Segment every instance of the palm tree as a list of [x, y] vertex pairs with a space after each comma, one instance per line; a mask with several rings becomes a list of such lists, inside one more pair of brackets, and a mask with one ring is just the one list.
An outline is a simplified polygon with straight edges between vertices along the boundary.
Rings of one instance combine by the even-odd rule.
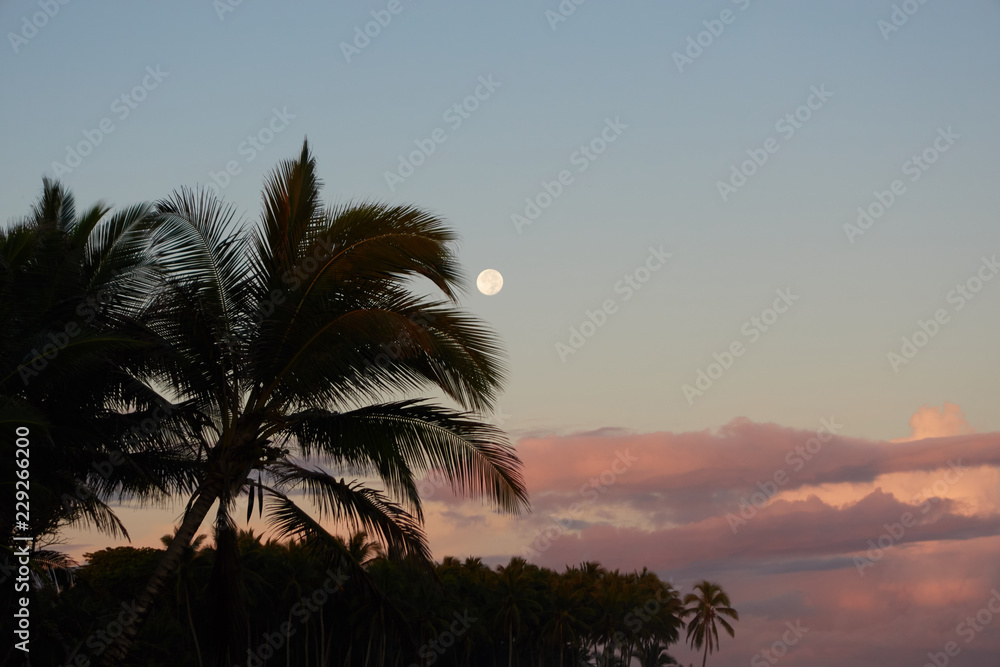
[[[267, 512], [269, 523], [279, 537], [314, 538], [347, 558], [345, 549], [318, 522], [327, 518], [365, 532], [395, 554], [429, 558], [416, 479], [432, 470], [442, 470], [456, 492], [482, 496], [503, 512], [518, 513], [529, 506], [518, 459], [503, 432], [478, 417], [492, 410], [504, 377], [499, 346], [492, 334], [475, 320], [453, 307], [462, 283], [452, 245], [457, 238], [437, 217], [410, 207], [366, 203], [322, 209], [315, 162], [305, 143], [299, 159], [285, 162], [266, 180], [260, 224], [244, 232], [232, 211], [209, 194], [182, 190], [157, 205], [158, 223], [153, 237], [154, 251], [173, 271], [168, 281], [149, 299], [143, 321], [169, 344], [172, 353], [159, 358], [160, 381], [181, 399], [196, 405], [205, 422], [198, 435], [198, 487], [189, 500], [181, 525], [158, 567], [137, 599], [138, 616], [144, 616], [186, 547], [216, 501], [217, 558], [234, 568], [233, 512], [241, 494]], [[140, 624], [131, 624], [105, 655], [105, 664], [120, 664]], [[460, 406], [458, 410], [411, 397], [419, 391], [439, 392]], [[299, 489], [320, 508], [319, 518], [312, 517], [290, 498]], [[444, 296], [443, 300], [421, 295], [412, 281], [422, 280]], [[378, 478], [382, 488], [363, 485], [356, 477]]]
[[700, 649], [704, 646], [703, 667], [704, 667], [709, 653], [719, 649], [718, 622], [732, 638], [736, 632], [724, 616], [739, 621], [739, 613], [732, 608], [729, 597], [720, 586], [703, 579], [695, 585], [693, 592], [686, 595], [683, 601], [686, 606], [682, 613], [686, 617], [692, 617], [688, 624], [687, 639], [692, 648]]
[[[114, 212], [100, 203], [78, 213], [73, 196], [57, 182], [44, 179], [41, 196], [25, 218], [0, 230], [0, 400], [0, 426], [5, 432], [27, 437], [30, 443], [31, 476], [30, 483], [31, 510], [27, 530], [32, 558], [39, 566], [60, 561], [58, 555], [44, 549], [66, 525], [93, 527], [116, 538], [129, 535], [109, 503], [113, 496], [127, 495], [148, 503], [167, 499], [172, 492], [195, 489], [176, 435], [184, 430], [185, 408], [169, 404], [150, 384], [149, 363], [162, 344], [137, 316], [139, 305], [157, 282], [157, 266], [148, 246], [151, 206], [143, 203]], [[0, 562], [11, 559], [15, 515], [14, 492], [0, 496]], [[0, 456], [14, 462], [14, 437], [0, 439]], [[3, 587], [0, 604], [4, 604], [14, 588]], [[14, 491], [14, 467], [4, 481]], [[27, 493], [28, 481], [18, 481], [19, 490]]]
[[513, 557], [506, 566], [498, 566], [498, 585], [500, 597], [500, 605], [495, 620], [497, 624], [507, 636], [508, 652], [508, 667], [512, 667], [515, 653], [515, 635], [520, 635], [529, 625], [536, 622], [541, 606], [535, 598], [537, 592], [534, 578], [536, 567], [528, 564], [522, 557]]
[[[191, 605], [191, 588], [197, 589], [196, 576], [204, 554], [202, 545], [207, 536], [199, 534], [184, 551], [178, 568], [175, 575], [175, 600], [180, 617], [181, 602], [185, 608], [185, 612], [198, 660], [199, 667], [203, 667], [204, 664]], [[174, 537], [168, 534], [161, 537], [161, 543], [168, 547]]]
[[589, 609], [585, 605], [586, 591], [574, 585], [568, 576], [560, 576], [550, 571], [548, 579], [548, 596], [551, 600], [551, 605], [547, 612], [547, 620], [543, 628], [543, 632], [554, 646], [558, 646], [560, 667], [565, 665], [565, 649], [568, 644], [576, 651], [581, 644], [581, 638], [588, 630]]
[[636, 658], [639, 662], [639, 667], [661, 667], [679, 664], [675, 658], [670, 655], [665, 647], [657, 642], [636, 648], [632, 653], [632, 657]]
[[[147, 245], [151, 206], [143, 203], [109, 215], [109, 207], [98, 203], [78, 216], [73, 196], [56, 182], [44, 178], [42, 195], [25, 219], [0, 232], [0, 382], [0, 423], [7, 429], [26, 428], [31, 435], [32, 487], [31, 535], [51, 535], [67, 524], [89, 525], [115, 537], [127, 536], [126, 530], [105, 500], [115, 491], [148, 499], [165, 498], [169, 489], [185, 488], [191, 480], [180, 467], [182, 455], [174, 451], [163, 426], [179, 423], [180, 413], [149, 385], [148, 361], [161, 342], [139, 322], [137, 306], [157, 281], [157, 267]], [[7, 512], [7, 496], [0, 503], [0, 541], [8, 545], [13, 511]], [[161, 415], [147, 429], [136, 428], [155, 413]]]

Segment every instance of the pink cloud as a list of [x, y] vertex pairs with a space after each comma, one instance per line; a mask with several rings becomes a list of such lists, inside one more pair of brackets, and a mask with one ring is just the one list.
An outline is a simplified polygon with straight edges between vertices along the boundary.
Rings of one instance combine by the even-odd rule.
[[957, 405], [946, 402], [940, 410], [932, 406], [923, 406], [911, 417], [910, 424], [912, 433], [909, 437], [891, 440], [893, 442], [906, 442], [917, 440], [975, 433], [974, 429], [969, 425], [960, 407]]

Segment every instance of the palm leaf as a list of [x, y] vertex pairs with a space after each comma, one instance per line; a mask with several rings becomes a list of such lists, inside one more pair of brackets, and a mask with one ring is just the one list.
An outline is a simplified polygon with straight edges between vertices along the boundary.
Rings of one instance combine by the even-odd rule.
[[364, 473], [378, 474], [391, 492], [418, 508], [419, 500], [415, 493], [414, 474], [439, 469], [445, 472], [455, 492], [490, 497], [505, 512], [518, 513], [528, 509], [527, 491], [520, 470], [520, 462], [501, 429], [470, 418], [465, 414], [415, 400], [369, 406], [345, 413], [313, 410], [293, 415], [287, 428], [289, 434], [294, 435], [303, 454], [325, 456], [335, 464], [344, 465]]
[[[322, 470], [305, 468], [283, 459], [269, 466], [279, 488], [289, 489], [301, 487], [319, 508], [321, 518], [325, 517], [337, 522], [347, 523], [353, 531], [362, 530], [378, 538], [389, 550], [426, 559], [431, 557], [419, 521], [377, 490], [369, 488], [357, 482], [348, 482], [343, 479], [338, 480]], [[280, 505], [269, 512], [269, 521], [282, 537], [298, 535], [303, 526], [296, 513], [283, 513], [288, 508]]]

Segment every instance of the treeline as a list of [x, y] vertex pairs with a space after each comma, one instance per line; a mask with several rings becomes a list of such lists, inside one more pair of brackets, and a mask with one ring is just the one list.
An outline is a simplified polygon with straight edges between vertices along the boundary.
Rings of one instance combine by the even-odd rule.
[[[182, 565], [167, 584], [167, 596], [157, 605], [135, 640], [128, 663], [147, 667], [218, 664], [218, 638], [228, 631], [219, 622], [233, 616], [240, 618], [241, 665], [462, 666], [629, 665], [632, 656], [642, 665], [675, 664], [666, 652], [684, 629], [682, 595], [654, 573], [609, 571], [596, 563], [584, 563], [558, 572], [516, 559], [492, 569], [477, 558], [447, 558], [433, 566], [412, 558], [390, 560], [361, 532], [345, 543], [354, 563], [337, 565], [306, 542], [278, 542], [241, 531], [238, 540], [241, 586], [238, 600], [212, 595], [211, 574], [218, 565], [215, 549], [197, 540], [185, 552]], [[73, 586], [47, 584], [34, 611], [38, 633], [32, 647], [32, 664], [59, 665], [96, 665], [104, 649], [130, 620], [133, 596], [149, 576], [164, 551], [150, 548], [117, 547], [87, 554], [87, 563], [75, 571]]]

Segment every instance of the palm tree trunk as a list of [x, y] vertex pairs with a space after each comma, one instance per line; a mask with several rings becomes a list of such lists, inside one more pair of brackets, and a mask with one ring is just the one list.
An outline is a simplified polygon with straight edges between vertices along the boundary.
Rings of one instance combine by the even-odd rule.
[[513, 663], [513, 628], [512, 623], [509, 627], [509, 642], [508, 644], [509, 648], [509, 652], [508, 667], [512, 667]]
[[104, 667], [117, 667], [122, 664], [134, 639], [138, 633], [155, 600], [159, 594], [167, 578], [175, 571], [192, 539], [218, 496], [218, 484], [206, 481], [200, 485], [198, 498], [184, 518], [181, 525], [137, 600], [135, 606], [135, 617], [132, 623], [125, 626], [123, 631], [107, 649], [100, 664]]
[[320, 625], [321, 629], [320, 636], [320, 653], [321, 665], [325, 665], [328, 664], [328, 659], [326, 637], [326, 632], [324, 614], [324, 610], [321, 605], [319, 614], [320, 618]]
[[707, 641], [706, 640], [705, 648], [705, 652], [703, 658], [703, 663], [702, 667], [706, 667], [705, 666], [707, 659], [708, 650], [709, 646], [709, 642]]
[[195, 646], [199, 667], [203, 667], [203, 661], [197, 636], [196, 628], [193, 619], [191, 608], [189, 591], [185, 590], [185, 594], [188, 620]]
[[365, 658], [364, 663], [364, 667], [369, 667], [371, 654], [372, 642], [374, 635], [374, 630], [372, 630], [369, 637]]

